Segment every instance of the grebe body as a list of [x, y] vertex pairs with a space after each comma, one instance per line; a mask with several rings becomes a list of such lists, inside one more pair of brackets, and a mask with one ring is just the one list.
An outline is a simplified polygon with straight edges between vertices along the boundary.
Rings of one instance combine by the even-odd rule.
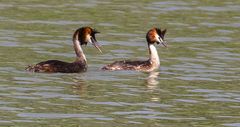
[[148, 45], [149, 53], [150, 55], [148, 60], [144, 61], [130, 61], [132, 60], [115, 61], [114, 63], [107, 65], [103, 67], [102, 66], [102, 70], [113, 70], [111, 71], [120, 70], [134, 70], [139, 71], [150, 72], [155, 70], [159, 68], [160, 66], [160, 61], [156, 47], [154, 45], [155, 43], [160, 44], [160, 42], [163, 46], [167, 47], [166, 42], [165, 44], [164, 38], [166, 31], [166, 29], [162, 31], [158, 28], [152, 28], [147, 32], [146, 37]]
[[87, 70], [87, 61], [84, 53], [81, 46], [83, 45], [87, 45], [88, 43], [92, 43], [101, 53], [101, 51], [97, 43], [97, 41], [95, 37], [95, 34], [100, 32], [95, 30], [90, 27], [83, 27], [76, 30], [73, 35], [73, 42], [74, 48], [76, 55], [76, 59], [74, 62], [70, 63], [57, 60], [52, 60], [44, 61], [32, 66], [28, 66], [26, 69], [27, 71], [36, 72], [45, 72], [52, 73], [56, 72], [65, 73], [75, 73], [82, 72]]

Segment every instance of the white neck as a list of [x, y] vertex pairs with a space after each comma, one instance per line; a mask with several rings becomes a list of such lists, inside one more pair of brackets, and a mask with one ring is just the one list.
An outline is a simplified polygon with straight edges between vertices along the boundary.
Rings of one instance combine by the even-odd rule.
[[84, 60], [86, 62], [87, 61], [85, 55], [86, 54], [84, 54], [79, 41], [78, 42], [78, 37], [77, 33], [75, 38], [74, 36], [73, 42], [74, 48], [77, 58], [77, 60]]
[[160, 61], [157, 50], [153, 44], [149, 44], [150, 56], [150, 60], [154, 67], [155, 66], [157, 69], [160, 65]]

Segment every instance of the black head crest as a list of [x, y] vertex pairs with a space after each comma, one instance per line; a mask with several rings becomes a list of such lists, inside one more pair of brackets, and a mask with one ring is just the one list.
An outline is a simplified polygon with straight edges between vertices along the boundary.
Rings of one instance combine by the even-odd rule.
[[165, 34], [167, 30], [168, 29], [161, 30], [160, 28], [156, 28], [156, 30], [159, 36], [163, 39], [164, 39]]
[[94, 35], [95, 34], [100, 33], [98, 30], [94, 29], [93, 30]]

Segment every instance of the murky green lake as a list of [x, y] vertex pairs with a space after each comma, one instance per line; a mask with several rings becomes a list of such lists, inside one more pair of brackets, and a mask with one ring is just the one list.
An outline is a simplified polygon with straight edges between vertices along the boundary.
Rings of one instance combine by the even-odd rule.
[[[54, 0], [50, 1], [38, 0], [0, 0], [0, 126], [33, 127], [43, 126], [82, 127], [121, 127], [125, 126], [132, 127], [185, 127], [189, 126], [214, 127], [218, 126], [240, 127], [240, 23], [240, 0], [219, 1], [207, 0], [160, 0], [134, 0], [130, 1], [90, 0], [81, 1], [73, 0]], [[26, 66], [50, 59], [56, 59], [70, 62], [75, 60], [75, 55], [72, 46], [72, 35], [75, 29], [84, 26], [92, 26], [102, 33], [96, 35], [97, 39], [102, 46], [103, 54], [100, 54], [91, 44], [83, 48], [87, 57], [89, 66], [87, 72], [76, 74], [55, 74], [31, 73], [24, 70]], [[108, 64], [115, 60], [132, 59], [147, 59], [148, 54], [145, 37], [146, 32], [154, 26], [169, 29], [165, 37], [170, 47], [166, 48], [158, 46], [161, 63], [160, 72], [146, 73], [131, 71], [124, 71], [112, 72], [99, 70], [103, 65]]]

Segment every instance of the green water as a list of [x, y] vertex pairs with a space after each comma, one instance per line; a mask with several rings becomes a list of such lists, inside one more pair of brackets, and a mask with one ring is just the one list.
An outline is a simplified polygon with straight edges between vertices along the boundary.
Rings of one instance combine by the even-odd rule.
[[[240, 35], [240, 0], [216, 1], [205, 0], [159, 1], [155, 0], [110, 1], [104, 0], [100, 1], [90, 0], [83, 1], [71, 0], [66, 1], [62, 0], [43, 1], [39, 0], [0, 0], [0, 126], [33, 127], [41, 126], [84, 127], [121, 127], [125, 126], [132, 127], [190, 127], [194, 126], [211, 127], [221, 126], [240, 127]], [[26, 66], [50, 59], [56, 59], [70, 62], [75, 60], [75, 56], [72, 46], [71, 38], [74, 30], [83, 26], [92, 26], [102, 33], [95, 36], [102, 46], [103, 54], [100, 54], [91, 44], [83, 48], [88, 60], [89, 67], [87, 73], [73, 74], [53, 74], [31, 73], [23, 71]], [[145, 37], [147, 31], [154, 26], [168, 29], [166, 36], [169, 48], [158, 46], [161, 63], [160, 73], [145, 73], [130, 71], [107, 72], [99, 70], [102, 66], [115, 60], [132, 59], [147, 59], [148, 55]]]

